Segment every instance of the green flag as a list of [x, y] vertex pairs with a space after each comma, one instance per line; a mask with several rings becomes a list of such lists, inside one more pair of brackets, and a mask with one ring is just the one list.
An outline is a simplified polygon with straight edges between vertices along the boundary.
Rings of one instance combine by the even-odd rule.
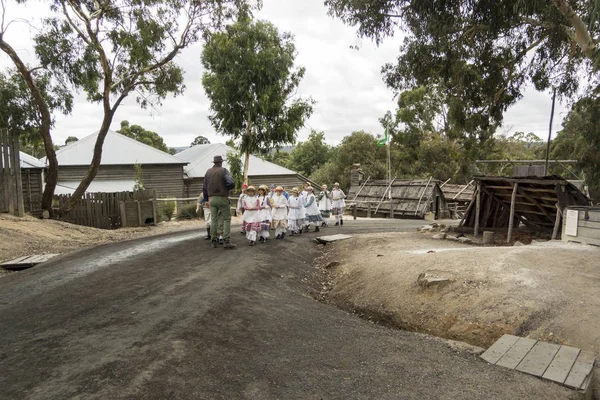
[[385, 146], [388, 142], [388, 129], [386, 126], [385, 131], [385, 135], [383, 139], [379, 139], [377, 142], [377, 146]]

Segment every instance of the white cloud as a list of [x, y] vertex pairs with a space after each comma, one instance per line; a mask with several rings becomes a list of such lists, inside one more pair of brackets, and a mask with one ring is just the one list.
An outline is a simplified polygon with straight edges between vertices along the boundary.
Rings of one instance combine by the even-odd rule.
[[[370, 41], [357, 39], [355, 29], [344, 25], [340, 20], [329, 17], [322, 0], [264, 0], [264, 8], [257, 13], [258, 18], [271, 21], [282, 31], [289, 31], [294, 35], [298, 53], [297, 64], [306, 68], [306, 74], [298, 93], [304, 97], [310, 96], [317, 101], [314, 111], [305, 128], [299, 132], [298, 139], [304, 140], [312, 129], [325, 131], [328, 143], [335, 144], [354, 130], [365, 130], [375, 134], [383, 132], [378, 120], [388, 110], [394, 110], [396, 105], [391, 91], [383, 83], [380, 68], [387, 62], [395, 62], [402, 36], [388, 39], [378, 47]], [[201, 84], [202, 69], [200, 63], [201, 45], [194, 45], [178, 56], [178, 61], [185, 70], [186, 90], [182, 96], [166, 99], [161, 108], [141, 110], [132, 97], [126, 100], [117, 112], [111, 128], [117, 130], [121, 121], [125, 119], [162, 135], [169, 146], [186, 146], [198, 135], [206, 136], [211, 142], [227, 140], [214, 132], [208, 119], [209, 103]], [[506, 112], [504, 130], [511, 132], [518, 131], [533, 132], [543, 138], [547, 137], [551, 97], [528, 89], [523, 100]], [[73, 114], [69, 116], [58, 116], [54, 136], [56, 143], [62, 143], [69, 136], [83, 137], [99, 130], [102, 113], [100, 105], [88, 103], [83, 95], [78, 95]], [[11, 26], [7, 39], [25, 59], [33, 61], [31, 40], [36, 30], [23, 23]], [[8, 7], [11, 18], [34, 18], [34, 24], [39, 22], [44, 12], [39, 2], [18, 6], [12, 2]], [[553, 131], [559, 130], [566, 108], [562, 104], [557, 104]], [[10, 61], [3, 53], [0, 57], [0, 67], [11, 66]], [[359, 50], [350, 49], [351, 45], [359, 45]]]

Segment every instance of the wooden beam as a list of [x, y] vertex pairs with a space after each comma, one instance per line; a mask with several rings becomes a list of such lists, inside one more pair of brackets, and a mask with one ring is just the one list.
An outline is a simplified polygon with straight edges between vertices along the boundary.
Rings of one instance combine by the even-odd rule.
[[551, 221], [552, 220], [552, 216], [550, 214], [536, 199], [525, 193], [521, 190], [522, 188], [518, 188], [521, 189], [519, 190], [529, 201], [533, 202], [536, 207]]
[[478, 185], [476, 199], [476, 212], [474, 226], [474, 236], [478, 238], [479, 232], [480, 221], [481, 203], [481, 184], [479, 183]]
[[432, 175], [429, 179], [429, 180], [423, 190], [420, 196], [418, 203], [416, 207], [415, 214], [416, 216], [418, 213], [419, 207], [423, 197], [432, 179]]
[[510, 243], [512, 237], [512, 233], [514, 221], [515, 209], [516, 204], [515, 203], [516, 196], [518, 189], [518, 183], [514, 183], [513, 190], [513, 194], [511, 199], [510, 210], [509, 223], [507, 237], [507, 243]]
[[538, 193], [552, 193], [556, 194], [556, 189], [537, 188], [531, 188], [525, 187], [521, 189], [524, 191]]
[[467, 216], [472, 207], [475, 202], [475, 199], [472, 199], [467, 207], [459, 224], [459, 226], [463, 226], [466, 221]]
[[556, 215], [555, 222], [551, 239], [556, 241], [558, 234], [558, 232], [560, 225], [562, 217], [562, 211], [559, 207], [558, 202], [556, 205]]
[[482, 182], [494, 182], [515, 183], [524, 184], [522, 183], [530, 184], [548, 186], [554, 186], [558, 184], [567, 184], [568, 182], [562, 179], [558, 180], [540, 179], [517, 178], [497, 177], [489, 177], [481, 177], [475, 178]]
[[379, 203], [376, 208], [375, 213], [376, 214], [379, 208], [379, 207], [383, 201], [388, 191], [391, 187], [393, 183], [396, 179], [396, 176], [390, 183], [387, 187]]

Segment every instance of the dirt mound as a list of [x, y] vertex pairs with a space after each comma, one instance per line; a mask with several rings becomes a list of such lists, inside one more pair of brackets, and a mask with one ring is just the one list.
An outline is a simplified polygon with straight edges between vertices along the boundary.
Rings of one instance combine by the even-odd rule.
[[487, 347], [505, 333], [519, 335], [591, 350], [600, 358], [600, 332], [597, 328], [600, 318], [600, 248], [591, 246], [558, 242], [535, 242], [530, 245], [513, 247], [483, 247], [442, 240], [431, 240], [431, 234], [413, 233], [394, 233], [359, 236], [327, 247], [325, 255], [316, 262], [319, 266], [333, 266], [328, 269], [331, 281], [322, 295], [329, 302], [374, 321], [408, 330], [428, 333], [437, 336], [466, 342], [476, 346]]

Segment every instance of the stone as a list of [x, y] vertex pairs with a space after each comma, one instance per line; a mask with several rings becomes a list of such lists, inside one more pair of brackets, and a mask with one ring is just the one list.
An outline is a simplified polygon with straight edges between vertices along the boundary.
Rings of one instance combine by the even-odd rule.
[[468, 238], [463, 236], [464, 237], [460, 237], [457, 239], [460, 243], [467, 244], [472, 243], [472, 240]]
[[447, 235], [445, 234], [447, 233], [438, 233], [440, 234], [433, 235], [432, 238], [437, 240], [441, 240], [445, 239]]
[[443, 227], [440, 231], [440, 232], [445, 233], [449, 232], [449, 227]]
[[422, 288], [441, 287], [446, 285], [452, 282], [452, 280], [448, 278], [442, 277], [438, 277], [426, 274], [427, 273], [421, 273], [417, 279], [417, 285]]
[[523, 244], [523, 243], [519, 241], [515, 241], [513, 244], [513, 246], [523, 246], [526, 244]]
[[50, 218], [50, 214], [48, 210], [43, 210], [42, 214], [42, 218], [44, 219], [48, 219]]
[[458, 238], [456, 236], [452, 235], [447, 235], [446, 238], [446, 240], [458, 241]]

